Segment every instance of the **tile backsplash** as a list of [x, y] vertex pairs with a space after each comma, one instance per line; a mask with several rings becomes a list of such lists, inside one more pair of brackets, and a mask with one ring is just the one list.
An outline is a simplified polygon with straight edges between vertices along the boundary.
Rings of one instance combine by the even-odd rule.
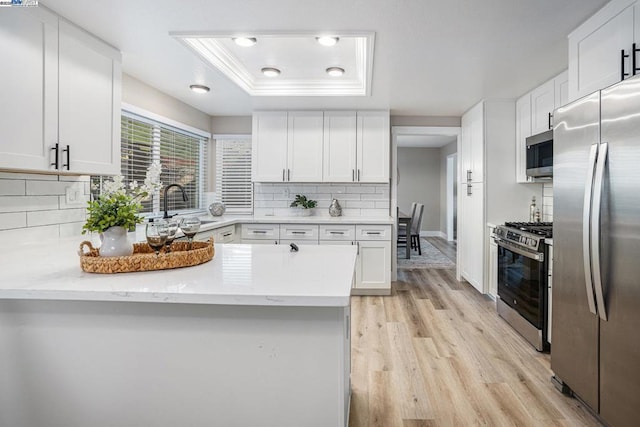
[[360, 184], [352, 183], [343, 185], [337, 184], [303, 184], [255, 183], [254, 188], [254, 214], [260, 216], [266, 215], [287, 216], [292, 216], [292, 209], [288, 207], [298, 193], [310, 199], [315, 200], [319, 203], [314, 210], [314, 216], [329, 216], [328, 209], [333, 198], [337, 198], [342, 208], [342, 216], [388, 216], [390, 207], [390, 191], [389, 184]]
[[553, 222], [553, 182], [550, 183], [545, 183], [543, 186], [543, 210], [542, 208], [543, 216], [543, 221], [548, 222]]
[[0, 237], [5, 241], [9, 239], [30, 240], [30, 241], [53, 237], [80, 236], [86, 215], [86, 204], [89, 199], [89, 176], [71, 176], [0, 172]]

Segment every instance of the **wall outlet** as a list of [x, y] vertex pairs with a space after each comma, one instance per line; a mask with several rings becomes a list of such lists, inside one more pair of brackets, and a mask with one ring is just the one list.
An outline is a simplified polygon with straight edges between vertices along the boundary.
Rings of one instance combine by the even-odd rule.
[[290, 196], [290, 192], [288, 187], [287, 189], [286, 186], [283, 190], [283, 195], [288, 198]]
[[66, 188], [65, 193], [65, 200], [66, 204], [76, 204], [81, 203], [83, 202], [82, 193], [81, 189], [79, 187], [75, 186], [70, 186]]

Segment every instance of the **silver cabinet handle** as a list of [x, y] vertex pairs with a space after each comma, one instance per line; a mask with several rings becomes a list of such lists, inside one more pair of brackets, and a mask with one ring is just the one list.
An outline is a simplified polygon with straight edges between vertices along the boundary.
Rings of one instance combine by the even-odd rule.
[[293, 231], [290, 233], [297, 235], [306, 235], [306, 232], [304, 231]]
[[365, 234], [370, 235], [379, 235], [382, 233], [380, 232], [368, 232]]
[[287, 169], [287, 181], [290, 181], [290, 169]]
[[357, 248], [357, 255], [361, 254], [360, 253], [360, 249], [359, 242], [356, 242]]
[[286, 181], [285, 176], [285, 169], [283, 169], [282, 172], [282, 180], [283, 182]]
[[598, 143], [591, 145], [589, 157], [589, 164], [585, 184], [583, 211], [583, 257], [585, 281], [586, 290], [589, 309], [592, 314], [597, 315], [592, 278], [591, 259], [591, 244], [590, 225], [592, 200], [592, 195], [593, 183], [596, 165], [596, 159], [598, 152]]
[[222, 237], [228, 237], [232, 235], [232, 233], [227, 233], [222, 235], [224, 236]]
[[467, 193], [466, 191], [467, 196], [471, 196], [472, 194], [472, 190], [471, 192], [472, 186], [471, 184], [467, 184]]
[[466, 173], [467, 175], [467, 182], [471, 182], [471, 176], [472, 172], [469, 168], [469, 171], [468, 169]]
[[330, 231], [330, 234], [342, 235], [346, 234], [344, 232], [340, 231]]
[[255, 234], [265, 234], [268, 232], [264, 230], [252, 230], [252, 233]]
[[591, 249], [593, 278], [599, 317], [603, 320], [607, 322], [607, 315], [601, 275], [600, 250], [600, 216], [603, 180], [608, 150], [608, 143], [600, 143], [600, 148], [596, 165], [596, 169], [594, 185], [592, 210], [591, 217]]
[[352, 181], [356, 182], [355, 181], [355, 169], [352, 169]]
[[357, 169], [357, 180], [359, 183], [360, 179], [360, 169]]

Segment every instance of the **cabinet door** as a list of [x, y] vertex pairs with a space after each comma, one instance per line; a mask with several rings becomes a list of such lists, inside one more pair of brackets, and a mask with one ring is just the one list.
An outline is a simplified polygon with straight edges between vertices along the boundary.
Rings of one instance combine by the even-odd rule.
[[531, 94], [529, 93], [516, 101], [516, 182], [521, 183], [532, 182], [532, 179], [526, 176], [526, 138], [531, 136]]
[[58, 131], [61, 150], [68, 145], [71, 151], [61, 154], [61, 171], [96, 174], [120, 174], [120, 130], [121, 84], [120, 53], [71, 24], [61, 21], [59, 27], [59, 118]]
[[325, 112], [324, 117], [323, 171], [323, 182], [351, 182], [355, 181], [356, 175], [356, 145], [357, 137], [356, 128], [357, 124], [356, 113], [352, 111], [340, 111], [336, 112]]
[[531, 92], [532, 135], [534, 135], [551, 129], [552, 120], [550, 116], [553, 112], [555, 103], [555, 89], [554, 80], [550, 80]]
[[484, 150], [484, 103], [481, 102], [465, 113], [462, 118], [462, 137], [461, 156], [462, 166], [460, 172], [462, 182], [483, 182]]
[[565, 105], [569, 102], [569, 94], [568, 71], [564, 71], [564, 72], [555, 77], [554, 80], [555, 101], [554, 105], [555, 109]]
[[356, 180], [360, 182], [389, 183], [389, 171], [390, 165], [389, 160], [390, 140], [389, 114], [387, 111], [381, 112], [357, 112], [357, 161]]
[[[569, 102], [622, 80], [621, 55], [621, 49], [628, 55], [632, 54], [631, 50], [634, 39], [634, 6], [635, 0], [622, 0], [610, 2], [568, 36], [569, 51]], [[631, 75], [629, 58], [624, 58], [624, 71]]]
[[252, 137], [252, 180], [258, 182], [284, 182], [286, 178], [287, 160], [287, 129], [288, 117], [287, 112], [258, 112], [253, 114]]
[[287, 180], [293, 182], [321, 182], [323, 170], [323, 111], [288, 112], [288, 157]]
[[356, 263], [356, 278], [355, 287], [369, 289], [386, 289], [390, 288], [391, 268], [391, 241], [358, 241], [358, 255]]
[[57, 62], [58, 40], [58, 20], [54, 15], [47, 13], [41, 8], [3, 8], [0, 18], [0, 50], [2, 57], [0, 88], [2, 99], [0, 103], [0, 168], [45, 171], [55, 168], [49, 165], [54, 161], [50, 148], [57, 142], [57, 103], [58, 79]]
[[460, 273], [468, 282], [480, 292], [484, 294], [484, 244], [485, 246], [484, 233], [485, 226], [484, 217], [484, 192], [482, 183], [471, 183], [462, 186], [461, 201], [461, 217], [462, 221], [459, 225], [458, 240], [459, 249], [461, 250], [460, 265]]

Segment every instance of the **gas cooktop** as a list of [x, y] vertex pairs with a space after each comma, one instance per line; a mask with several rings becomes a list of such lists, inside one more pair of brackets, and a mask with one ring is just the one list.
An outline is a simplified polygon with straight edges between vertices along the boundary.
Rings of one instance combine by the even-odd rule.
[[552, 230], [553, 222], [506, 222], [505, 227], [518, 229], [518, 230], [533, 234], [547, 238], [552, 238]]

